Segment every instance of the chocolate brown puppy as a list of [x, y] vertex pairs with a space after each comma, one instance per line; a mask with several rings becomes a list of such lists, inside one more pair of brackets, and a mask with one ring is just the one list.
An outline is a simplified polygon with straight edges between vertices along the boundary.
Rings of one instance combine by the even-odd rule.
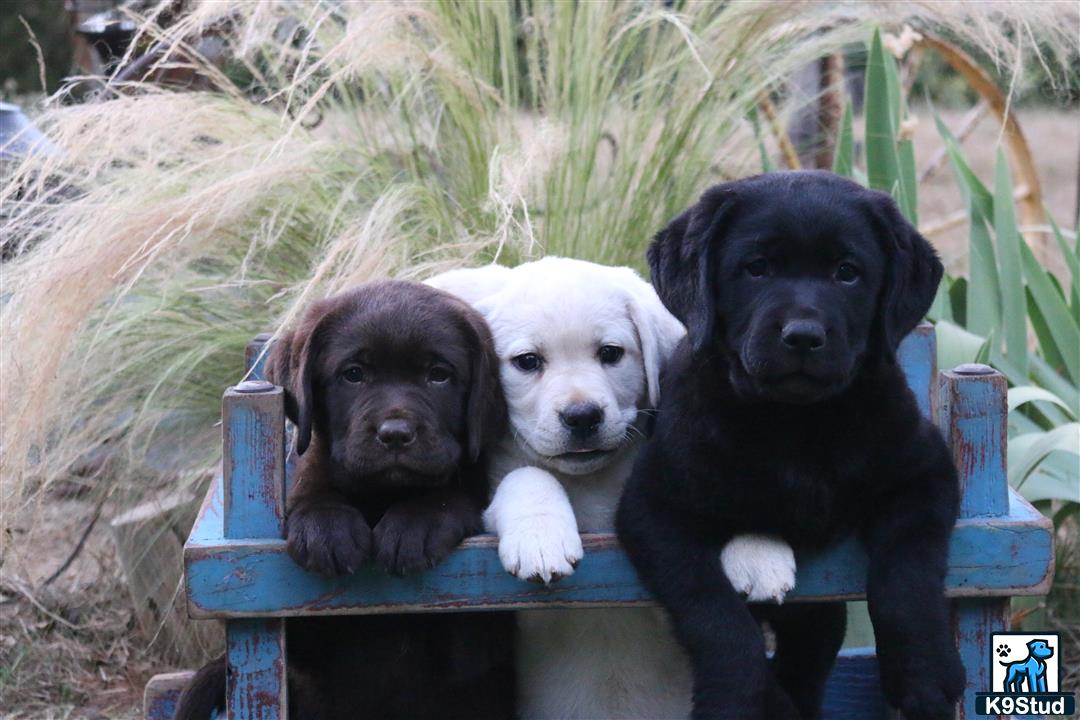
[[[286, 520], [288, 553], [301, 567], [326, 575], [347, 575], [369, 562], [394, 576], [421, 571], [440, 563], [464, 538], [482, 530], [481, 515], [488, 493], [484, 464], [488, 441], [502, 436], [506, 415], [490, 333], [483, 319], [463, 301], [422, 284], [391, 281], [370, 284], [313, 304], [297, 327], [274, 342], [266, 375], [286, 390], [286, 413], [296, 427], [296, 452], [300, 455]], [[330, 720], [363, 714], [381, 718], [509, 718], [513, 716], [512, 615], [504, 613], [466, 613], [453, 615], [348, 617], [293, 619], [287, 623], [290, 717]], [[202, 669], [178, 706], [176, 718], [205, 718], [224, 702], [224, 657]]]

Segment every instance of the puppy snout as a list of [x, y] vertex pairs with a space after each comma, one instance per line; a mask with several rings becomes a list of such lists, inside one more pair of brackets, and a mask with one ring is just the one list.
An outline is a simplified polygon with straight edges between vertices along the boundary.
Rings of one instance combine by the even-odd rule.
[[581, 438], [587, 437], [595, 433], [604, 419], [604, 410], [600, 405], [590, 402], [581, 402], [571, 404], [558, 413], [562, 423], [575, 436]]
[[785, 346], [795, 351], [806, 353], [819, 350], [825, 346], [826, 340], [826, 329], [820, 322], [813, 320], [801, 320], [791, 320], [784, 324], [781, 330], [781, 340]]
[[398, 418], [384, 420], [379, 426], [376, 432], [377, 439], [386, 448], [394, 450], [406, 447], [414, 442], [416, 435], [414, 427], [406, 420]]

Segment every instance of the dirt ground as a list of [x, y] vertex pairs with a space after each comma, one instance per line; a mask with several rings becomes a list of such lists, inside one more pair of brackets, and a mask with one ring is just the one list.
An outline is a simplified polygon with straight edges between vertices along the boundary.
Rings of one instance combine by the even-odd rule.
[[[0, 579], [0, 718], [47, 720], [55, 718], [122, 719], [139, 717], [143, 685], [152, 674], [172, 670], [150, 638], [138, 634], [127, 592], [115, 561], [106, 522], [114, 510], [106, 505], [69, 569], [47, 586], [42, 582], [64, 563], [95, 514], [96, 505], [70, 488], [48, 494], [33, 529], [19, 518], [4, 518], [6, 548]], [[1047, 204], [1061, 227], [1073, 227], [1076, 209], [1078, 163], [1080, 159], [1080, 112], [1042, 109], [1021, 109], [1021, 123], [1034, 152]], [[946, 216], [963, 205], [948, 165], [920, 189], [922, 221]], [[977, 174], [990, 181], [997, 132], [988, 118], [964, 144]], [[960, 226], [933, 239], [954, 272], [964, 269], [967, 240], [967, 227]], [[914, 110], [921, 120], [916, 132], [918, 166], [922, 169], [940, 146], [930, 113]], [[945, 121], [956, 128], [964, 112], [944, 112]], [[1080, 618], [1061, 619], [1075, 629], [1080, 623]]]
[[139, 717], [142, 689], [153, 674], [163, 671], [159, 653], [138, 633], [131, 606], [115, 557], [107, 520], [113, 509], [104, 506], [84, 545], [67, 570], [49, 585], [42, 583], [70, 557], [77, 542], [94, 519], [97, 505], [89, 499], [52, 493], [46, 498], [31, 531], [29, 524], [6, 518], [7, 548], [0, 579], [0, 717], [41, 720], [66, 718], [92, 720], [125, 720]]

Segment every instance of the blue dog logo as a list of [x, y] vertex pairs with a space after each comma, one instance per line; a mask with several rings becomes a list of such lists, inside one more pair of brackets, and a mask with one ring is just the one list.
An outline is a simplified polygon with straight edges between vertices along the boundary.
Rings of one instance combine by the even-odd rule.
[[1012, 662], [998, 662], [1007, 669], [1002, 691], [1008, 693], [1047, 693], [1047, 665], [1046, 660], [1053, 656], [1054, 650], [1049, 646], [1048, 641], [1041, 639], [1035, 639], [1027, 642], [1028, 654], [1025, 659]]

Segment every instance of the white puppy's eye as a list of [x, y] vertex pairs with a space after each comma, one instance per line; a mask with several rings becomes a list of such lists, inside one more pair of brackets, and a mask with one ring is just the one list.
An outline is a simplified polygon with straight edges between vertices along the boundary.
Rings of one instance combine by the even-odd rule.
[[601, 363], [607, 365], [612, 365], [617, 364], [624, 354], [624, 349], [614, 345], [604, 345], [599, 349], [598, 356]]
[[523, 372], [534, 372], [540, 369], [542, 362], [542, 358], [535, 353], [526, 353], [513, 357], [511, 361], [514, 366]]

